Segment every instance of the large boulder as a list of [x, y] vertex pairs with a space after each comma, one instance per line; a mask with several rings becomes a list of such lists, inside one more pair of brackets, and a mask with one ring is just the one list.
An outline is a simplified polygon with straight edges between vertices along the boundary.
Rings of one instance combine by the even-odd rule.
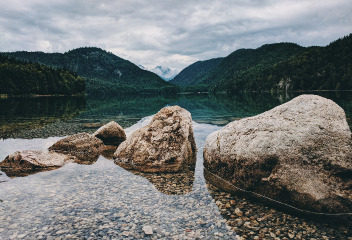
[[343, 109], [329, 99], [313, 95], [302, 95], [288, 102], [262, 114], [230, 123], [220, 130], [209, 135], [207, 139], [203, 154], [204, 158], [205, 176], [209, 182], [219, 187], [232, 192], [245, 192], [255, 197], [274, 202], [282, 206], [304, 212], [311, 211], [321, 213], [352, 213], [352, 168], [351, 133]]
[[148, 125], [136, 131], [122, 143], [117, 149], [114, 155], [115, 163], [127, 169], [132, 169], [144, 172], [176, 172], [193, 168], [196, 163], [196, 147], [194, 139], [191, 114], [186, 110], [178, 106], [164, 107], [156, 114]]
[[42, 151], [25, 150], [21, 151], [18, 151], [14, 153], [7, 156], [0, 164], [1, 170], [5, 172], [9, 177], [18, 176], [23, 176], [31, 174], [42, 171], [55, 169], [61, 167], [66, 164], [70, 162], [74, 162], [76, 159], [76, 157], [59, 153], [54, 152]]
[[102, 140], [103, 141], [105, 145], [118, 145], [122, 142], [126, 140], [126, 135], [123, 129], [119, 124], [114, 121], [112, 121], [98, 129], [93, 135], [93, 136], [98, 138]]
[[80, 133], [78, 134], [72, 135], [62, 139], [52, 145], [49, 150], [72, 155], [78, 157], [82, 161], [96, 161], [104, 148], [103, 142], [99, 139], [87, 133]]

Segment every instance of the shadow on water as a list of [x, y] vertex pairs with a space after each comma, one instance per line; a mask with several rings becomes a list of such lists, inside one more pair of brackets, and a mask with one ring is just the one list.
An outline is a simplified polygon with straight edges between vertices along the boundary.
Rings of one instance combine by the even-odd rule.
[[195, 171], [188, 170], [188, 171], [176, 173], [145, 173], [131, 170], [127, 170], [137, 175], [141, 176], [147, 179], [150, 183], [154, 185], [157, 190], [162, 193], [168, 195], [183, 195], [191, 192], [193, 186], [195, 175]]

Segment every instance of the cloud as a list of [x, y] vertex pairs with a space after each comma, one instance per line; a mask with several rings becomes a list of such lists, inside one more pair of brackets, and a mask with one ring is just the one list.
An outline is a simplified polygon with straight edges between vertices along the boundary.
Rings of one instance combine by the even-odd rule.
[[112, 52], [117, 55], [138, 64], [151, 67], [162, 64], [174, 68], [181, 69], [196, 61], [217, 57], [225, 56], [240, 48], [257, 48], [266, 43], [281, 42], [295, 42], [304, 46], [317, 45], [325, 45], [334, 40], [352, 32], [352, 5], [349, 0], [328, 0], [324, 1], [310, 0], [223, 0], [219, 1], [201, 0], [176, 1], [164, 0], [153, 0], [149, 1], [135, 0], [104, 0], [100, 1], [86, 0], [53, 0], [49, 1], [35, 0], [0, 0], [0, 38], [0, 51], [15, 51], [20, 50], [54, 52], [64, 52], [81, 46], [97, 46]]

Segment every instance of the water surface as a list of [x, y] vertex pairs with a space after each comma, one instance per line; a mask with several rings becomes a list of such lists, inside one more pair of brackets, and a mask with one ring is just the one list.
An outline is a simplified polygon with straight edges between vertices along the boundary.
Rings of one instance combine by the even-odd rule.
[[[8, 178], [4, 172], [0, 172], [0, 239], [111, 239], [139, 239], [145, 237], [142, 227], [149, 224], [154, 230], [153, 239], [233, 239], [236, 232], [244, 234], [246, 227], [242, 225], [233, 225], [231, 221], [236, 217], [234, 211], [236, 207], [248, 206], [248, 221], [252, 221], [250, 217], [262, 218], [269, 211], [275, 211], [268, 208], [214, 189], [206, 184], [203, 175], [203, 162], [202, 153], [206, 137], [226, 124], [234, 120], [259, 114], [291, 99], [294, 96], [272, 96], [268, 94], [249, 94], [236, 96], [192, 95], [184, 95], [166, 98], [159, 96], [134, 96], [115, 98], [47, 98], [25, 99], [0, 99], [1, 111], [0, 121], [1, 125], [0, 160], [4, 159], [7, 155], [19, 150], [44, 150], [63, 137], [78, 132], [93, 132], [100, 126], [112, 120], [123, 126], [128, 134], [151, 121], [151, 116], [165, 106], [178, 105], [191, 112], [198, 151], [196, 171], [185, 174], [143, 174], [127, 171], [102, 156], [92, 165], [69, 164], [59, 169], [23, 177]], [[288, 230], [307, 233], [307, 226], [315, 232], [305, 236], [322, 237], [323, 232], [331, 238], [348, 229], [338, 230], [335, 226], [318, 225], [313, 222], [303, 224], [300, 230], [296, 229], [304, 220], [292, 216], [292, 222], [286, 221], [286, 225], [278, 224], [274, 228], [286, 229], [283, 236], [288, 236]], [[347, 117], [351, 118], [352, 93], [321, 93], [337, 102], [346, 111]], [[252, 238], [261, 232], [248, 229], [247, 237]], [[289, 216], [284, 213], [275, 213], [280, 219]], [[266, 222], [261, 229], [273, 223]]]

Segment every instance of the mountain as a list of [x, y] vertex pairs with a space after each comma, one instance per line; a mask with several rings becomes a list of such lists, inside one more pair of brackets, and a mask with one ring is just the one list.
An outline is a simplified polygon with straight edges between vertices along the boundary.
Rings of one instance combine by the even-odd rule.
[[152, 72], [156, 74], [160, 77], [167, 81], [169, 81], [173, 79], [179, 72], [179, 71], [175, 69], [173, 70], [168, 67], [160, 66], [155, 67], [153, 68], [149, 68], [145, 67], [142, 65], [138, 65], [141, 69], [146, 70]]
[[260, 77], [268, 69], [281, 62], [304, 50], [305, 48], [293, 43], [277, 43], [273, 44], [267, 44], [255, 49], [240, 49], [232, 53], [223, 59], [217, 68], [202, 81], [202, 84], [210, 86], [210, 90], [218, 92], [219, 91], [234, 91], [248, 89], [244, 86], [253, 82], [253, 78]]
[[199, 91], [222, 92], [253, 91], [265, 91], [276, 92], [322, 90], [352, 90], [352, 34], [340, 39], [339, 39], [324, 47], [303, 47], [293, 43], [283, 43], [267, 44], [255, 49], [240, 49], [235, 51], [223, 59], [212, 59], [205, 61], [197, 62], [184, 69], [170, 82], [180, 86], [186, 91], [190, 91], [195, 92]]
[[[294, 54], [294, 50], [289, 55], [286, 49], [286, 58], [282, 58], [279, 62], [269, 64], [261, 68], [249, 68], [234, 74], [228, 74], [227, 77], [218, 78], [214, 84], [209, 88], [216, 93], [220, 91], [233, 92], [238, 90], [247, 91], [269, 91], [273, 92], [292, 91], [323, 90], [352, 90], [352, 33], [350, 35], [335, 41], [324, 47], [315, 47], [301, 48]], [[278, 53], [281, 55], [284, 53], [279, 51]], [[223, 70], [228, 68], [224, 66]]]
[[180, 71], [169, 69], [171, 68], [160, 66], [158, 66], [154, 68], [149, 71], [153, 72], [165, 80], [169, 81], [170, 80], [174, 78], [179, 72]]
[[192, 64], [184, 69], [173, 79], [170, 82], [177, 85], [182, 86], [191, 86], [200, 85], [205, 78], [212, 72], [216, 69], [223, 59], [224, 58], [216, 58], [212, 59], [203, 61], [198, 61]]
[[[251, 78], [253, 74], [263, 71], [301, 51], [304, 48], [296, 44], [290, 43], [278, 43], [276, 44], [268, 44], [256, 49], [239, 49], [224, 58], [217, 58], [204, 61], [200, 61], [193, 64], [186, 68], [170, 82], [177, 85], [184, 87], [186, 91], [211, 91], [215, 92], [226, 91], [228, 86], [242, 81], [242, 79], [247, 79]], [[240, 85], [234, 85], [233, 89], [241, 89]]]
[[84, 47], [69, 51], [65, 53], [24, 52], [26, 51], [6, 53], [4, 54], [23, 61], [32, 62], [37, 62], [55, 68], [63, 68], [75, 72], [80, 76], [85, 77], [86, 81], [86, 93], [93, 95], [107, 95], [142, 93], [151, 93], [174, 92], [178, 90], [175, 86], [165, 81], [155, 74], [141, 69], [132, 63], [111, 53], [95, 47]]
[[32, 63], [16, 60], [0, 53], [0, 94], [26, 95], [31, 94], [51, 95], [58, 94], [62, 95], [81, 94], [85, 92], [85, 82], [83, 78], [74, 73], [64, 69], [56, 69], [36, 63]]

